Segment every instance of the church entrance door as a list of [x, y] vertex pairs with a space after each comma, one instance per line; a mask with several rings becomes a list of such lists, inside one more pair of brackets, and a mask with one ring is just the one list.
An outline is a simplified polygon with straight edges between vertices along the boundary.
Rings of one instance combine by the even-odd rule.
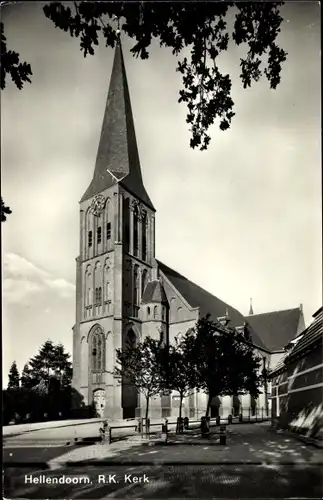
[[98, 416], [103, 418], [104, 414], [104, 410], [106, 405], [106, 397], [105, 390], [103, 389], [98, 389], [94, 391], [93, 396], [94, 403]]

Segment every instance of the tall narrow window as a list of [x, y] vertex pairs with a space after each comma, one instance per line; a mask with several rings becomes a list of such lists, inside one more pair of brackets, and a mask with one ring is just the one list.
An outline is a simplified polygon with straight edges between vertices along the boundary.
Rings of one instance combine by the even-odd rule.
[[97, 369], [97, 337], [94, 333], [92, 341], [92, 368], [95, 372]]
[[139, 233], [138, 229], [139, 221], [137, 210], [136, 208], [134, 211], [133, 223], [134, 225], [133, 229], [133, 233], [134, 237], [133, 238], [134, 250], [134, 254], [137, 258], [139, 255]]
[[88, 234], [88, 246], [91, 247], [92, 245], [93, 236], [92, 235], [92, 231], [89, 231]]
[[140, 302], [139, 295], [139, 268], [136, 264], [134, 267], [133, 276], [133, 315], [134, 317], [138, 317], [139, 309], [139, 300]]
[[130, 202], [129, 198], [123, 198], [123, 245], [125, 253], [129, 253], [130, 249]]
[[145, 262], [147, 259], [147, 214], [145, 211], [142, 221], [142, 258]]
[[158, 318], [157, 317], [158, 311], [158, 307], [156, 306], [154, 306], [154, 319]]
[[142, 272], [142, 280], [141, 284], [142, 288], [141, 293], [141, 297], [143, 297], [144, 292], [147, 282], [147, 271], [145, 268]]
[[102, 228], [99, 226], [97, 229], [97, 240], [98, 244], [100, 244], [102, 240]]
[[134, 277], [133, 300], [134, 305], [138, 305], [139, 301], [138, 293], [139, 277], [139, 269], [137, 265], [135, 265], [134, 268]]
[[109, 221], [107, 224], [106, 230], [107, 240], [110, 240], [111, 238], [111, 224]]
[[102, 370], [102, 337], [100, 336], [98, 336], [97, 343], [97, 370]]
[[102, 301], [102, 289], [103, 288], [99, 287], [95, 289], [95, 304], [97, 305], [101, 305]]
[[[93, 329], [91, 336], [91, 369], [92, 373], [104, 372], [105, 366], [105, 350], [106, 346], [102, 328], [98, 325]], [[96, 376], [94, 380], [96, 383], [99, 382], [99, 378]]]

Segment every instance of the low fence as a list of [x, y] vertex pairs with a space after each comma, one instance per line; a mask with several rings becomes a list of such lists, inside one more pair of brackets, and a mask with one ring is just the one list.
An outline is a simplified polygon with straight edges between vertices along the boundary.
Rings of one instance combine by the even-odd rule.
[[133, 424], [110, 426], [109, 425], [107, 420], [103, 420], [100, 430], [100, 436], [101, 440], [110, 443], [121, 440], [130, 435], [133, 435], [133, 431], [131, 434], [120, 436], [116, 436], [116, 431], [119, 431], [123, 429], [134, 429], [136, 434], [139, 435], [148, 437], [151, 435], [159, 432], [168, 434], [171, 426], [175, 427], [175, 433], [181, 433], [185, 430], [196, 428], [201, 428], [202, 434], [207, 421], [207, 428], [212, 427], [245, 423], [252, 423], [269, 421], [270, 419], [265, 413], [264, 409], [260, 412], [256, 412], [253, 416], [250, 411], [246, 413], [241, 412], [239, 416], [234, 416], [230, 414], [226, 417], [220, 417], [212, 418], [203, 416], [201, 419], [190, 419], [186, 416], [169, 421], [166, 417], [163, 421], [151, 423], [150, 417], [146, 419], [141, 417], [135, 420]]

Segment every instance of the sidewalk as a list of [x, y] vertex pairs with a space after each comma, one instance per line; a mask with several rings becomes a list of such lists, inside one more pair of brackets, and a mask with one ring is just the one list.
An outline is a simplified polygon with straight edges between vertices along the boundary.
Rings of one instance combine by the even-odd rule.
[[190, 446], [184, 443], [176, 445], [151, 446], [141, 443], [139, 438], [131, 437], [123, 441], [110, 444], [98, 444], [86, 447], [76, 448], [52, 460], [48, 464], [51, 469], [56, 469], [71, 464], [86, 465], [121, 463], [126, 464], [197, 464], [260, 464], [264, 465], [297, 464], [304, 464], [323, 465], [323, 452], [302, 444], [286, 436], [276, 435], [269, 432], [268, 424], [243, 424], [227, 429], [227, 446], [210, 446], [206, 438], [204, 445]]

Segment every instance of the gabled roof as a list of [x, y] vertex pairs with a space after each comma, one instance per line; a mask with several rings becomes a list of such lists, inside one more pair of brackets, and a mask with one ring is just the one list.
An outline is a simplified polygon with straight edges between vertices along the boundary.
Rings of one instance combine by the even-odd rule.
[[[159, 269], [179, 292], [191, 307], [198, 307], [201, 318], [202, 317], [209, 313], [213, 321], [217, 320], [220, 317], [225, 316], [227, 311], [230, 319], [229, 326], [242, 326], [245, 322], [245, 317], [237, 310], [223, 301], [216, 297], [167, 266], [159, 261], [157, 261]], [[255, 331], [249, 326], [250, 333], [252, 338], [252, 343], [262, 348], [265, 348], [265, 346]]]
[[82, 198], [81, 202], [90, 198], [114, 185], [119, 183], [128, 191], [137, 197], [149, 207], [155, 210], [143, 184], [135, 131], [128, 86], [121, 44], [118, 39], [116, 47], [113, 66], [108, 95], [102, 126], [93, 178], [88, 188]]
[[313, 316], [315, 319], [303, 333], [300, 339], [293, 348], [286, 359], [286, 362], [293, 361], [295, 357], [299, 356], [305, 351], [313, 346], [317, 343], [322, 343], [323, 335], [323, 311], [321, 307]]
[[299, 308], [279, 311], [253, 315], [247, 316], [247, 320], [248, 322], [261, 339], [268, 350], [273, 351], [281, 350], [296, 336], [301, 313]]
[[167, 298], [164, 290], [162, 285], [159, 280], [155, 280], [147, 283], [146, 287], [144, 291], [142, 299], [142, 303], [157, 303], [168, 304]]

